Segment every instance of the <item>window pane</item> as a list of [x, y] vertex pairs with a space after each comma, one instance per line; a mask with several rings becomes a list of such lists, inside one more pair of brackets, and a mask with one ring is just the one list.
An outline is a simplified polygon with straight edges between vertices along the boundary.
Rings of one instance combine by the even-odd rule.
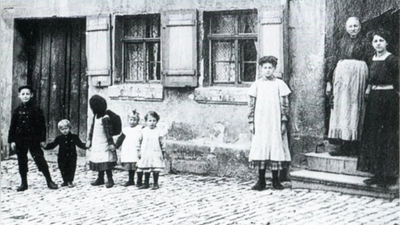
[[149, 43], [148, 46], [148, 60], [149, 64], [148, 75], [148, 80], [160, 80], [161, 69], [160, 67], [161, 63], [160, 62], [161, 58], [160, 51], [160, 44], [158, 43]]
[[139, 18], [125, 18], [124, 21], [124, 35], [127, 37], [145, 37], [145, 22], [143, 19]]
[[236, 68], [235, 64], [236, 58], [236, 50], [234, 42], [230, 41], [224, 42], [213, 42], [212, 48], [213, 54], [213, 68], [214, 68], [213, 72], [214, 82], [234, 82], [235, 80]]
[[144, 75], [144, 53], [143, 44], [139, 43], [141, 44], [126, 44], [126, 59], [125, 63], [126, 79], [128, 81], [143, 81]]
[[243, 67], [241, 79], [243, 81], [255, 81], [256, 77], [257, 57], [256, 44], [255, 40], [247, 40], [240, 42], [242, 51], [242, 67]]
[[153, 16], [149, 17], [148, 22], [148, 26], [147, 31], [148, 29], [148, 35], [147, 33], [146, 37], [155, 38], [160, 37], [160, 17], [159, 15], [155, 15]]
[[239, 33], [257, 33], [257, 14], [255, 13], [247, 13], [245, 14], [240, 14], [239, 17]]
[[221, 34], [234, 34], [236, 29], [235, 28], [235, 24], [236, 16], [232, 15], [216, 15], [211, 19], [212, 29], [212, 33]]

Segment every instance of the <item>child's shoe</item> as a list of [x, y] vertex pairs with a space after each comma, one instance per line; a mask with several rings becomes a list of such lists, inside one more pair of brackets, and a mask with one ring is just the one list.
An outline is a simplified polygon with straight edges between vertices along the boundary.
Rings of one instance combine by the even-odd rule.
[[150, 187], [149, 184], [144, 184], [140, 186], [139, 189], [148, 189]]
[[100, 178], [98, 178], [93, 182], [90, 184], [93, 186], [97, 186], [102, 185], [106, 182], [104, 182], [104, 178], [98, 177]]
[[75, 187], [74, 186], [72, 182], [68, 182], [67, 184], [69, 188]]
[[152, 188], [150, 189], [155, 190], [159, 189], [159, 187], [158, 183], [155, 184], [154, 183]]
[[130, 186], [131, 186], [136, 184], [132, 181], [127, 181], [123, 186], [127, 187]]
[[68, 183], [64, 181], [64, 182], [59, 186], [64, 187], [68, 186]]
[[110, 188], [114, 186], [114, 182], [112, 178], [110, 180], [109, 178], [106, 184], [106, 188]]
[[28, 189], [28, 185], [22, 184], [21, 185], [17, 187], [17, 192], [19, 192], [24, 191]]

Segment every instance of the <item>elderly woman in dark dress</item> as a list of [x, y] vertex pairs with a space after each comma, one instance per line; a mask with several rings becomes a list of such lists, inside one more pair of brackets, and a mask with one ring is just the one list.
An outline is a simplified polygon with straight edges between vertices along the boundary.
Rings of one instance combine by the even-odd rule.
[[366, 91], [367, 99], [367, 104], [360, 155], [358, 159], [358, 170], [370, 172], [375, 176], [364, 181], [368, 185], [375, 184], [385, 187], [396, 183], [398, 178], [399, 168], [399, 73], [399, 58], [387, 51], [387, 47], [390, 43], [390, 33], [384, 30], [378, 30], [371, 33], [371, 38], [372, 44], [376, 52], [369, 62], [370, 75], [368, 81], [368, 86]]
[[339, 43], [337, 54], [332, 58], [334, 68], [328, 70], [326, 93], [329, 97], [333, 93], [333, 104], [330, 115], [328, 137], [332, 143], [341, 144], [340, 151], [330, 152], [332, 156], [347, 155], [356, 155], [358, 148], [358, 143], [360, 139], [365, 105], [364, 97], [368, 72], [368, 67], [366, 63], [368, 56], [368, 48], [370, 47], [364, 36], [360, 34], [361, 28], [360, 20], [356, 17], [349, 17], [346, 23], [346, 31]]

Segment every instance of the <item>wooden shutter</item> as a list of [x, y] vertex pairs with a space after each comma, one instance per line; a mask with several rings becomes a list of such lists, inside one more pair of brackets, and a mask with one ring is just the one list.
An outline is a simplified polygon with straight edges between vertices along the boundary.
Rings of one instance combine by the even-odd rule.
[[88, 16], [86, 26], [86, 45], [87, 67], [87, 74], [90, 78], [89, 82], [90, 82], [92, 86], [100, 87], [107, 86], [111, 85], [111, 54], [110, 15], [99, 15], [97, 16]]
[[196, 19], [197, 15], [197, 10], [178, 10], [176, 11], [168, 11], [163, 13], [163, 27], [164, 31], [162, 37], [162, 66], [163, 70], [162, 82], [165, 87], [196, 87], [198, 82], [197, 69], [197, 23]]
[[260, 10], [259, 15], [259, 32], [260, 52], [259, 57], [270, 55], [274, 56], [278, 58], [278, 64], [275, 72], [276, 76], [281, 77], [284, 73], [284, 64], [285, 60], [284, 51], [284, 40], [283, 13], [283, 8], [271, 10], [266, 9]]

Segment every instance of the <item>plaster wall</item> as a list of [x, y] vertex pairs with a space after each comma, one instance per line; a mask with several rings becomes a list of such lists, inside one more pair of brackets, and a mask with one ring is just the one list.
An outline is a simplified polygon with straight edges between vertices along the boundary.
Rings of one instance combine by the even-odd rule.
[[[157, 13], [162, 10], [175, 9], [196, 9], [200, 12], [210, 10], [226, 10], [259, 8], [283, 5], [289, 10], [289, 30], [287, 47], [289, 51], [287, 79], [293, 92], [291, 96], [291, 148], [295, 164], [301, 165], [301, 153], [312, 151], [315, 145], [323, 139], [324, 127], [323, 65], [324, 53], [325, 23], [325, 1], [315, 0], [252, 0], [248, 1], [238, 0], [198, 0], [194, 1], [184, 0], [139, 1], [115, 0], [89, 0], [85, 1], [75, 0], [62, 1], [50, 0], [35, 0], [28, 2], [21, 0], [3, 0], [2, 5], [1, 31], [2, 35], [1, 48], [2, 48], [0, 73], [9, 75], [0, 77], [2, 87], [0, 91], [6, 99], [11, 100], [12, 75], [13, 23], [14, 18], [74, 17], [84, 17], [89, 15], [108, 14], [122, 14]], [[249, 149], [250, 143], [247, 120], [247, 106], [243, 104], [218, 104], [200, 103], [194, 100], [195, 89], [177, 88], [163, 88], [163, 101], [150, 101], [116, 100], [109, 98], [109, 88], [97, 88], [90, 86], [88, 95], [99, 94], [105, 96], [108, 101], [109, 108], [121, 115], [124, 125], [126, 125], [128, 110], [137, 109], [141, 114], [141, 122], [144, 122], [143, 115], [150, 110], [157, 111], [161, 116], [160, 126], [168, 133], [168, 140], [189, 141], [200, 143], [226, 143], [234, 145], [243, 144], [243, 149]], [[9, 124], [11, 110], [11, 101], [7, 101], [2, 107], [1, 130], [4, 145]], [[199, 83], [201, 88], [203, 76], [202, 66], [204, 62], [202, 57], [198, 57], [200, 74]], [[88, 108], [88, 121], [91, 121], [91, 113]]]

